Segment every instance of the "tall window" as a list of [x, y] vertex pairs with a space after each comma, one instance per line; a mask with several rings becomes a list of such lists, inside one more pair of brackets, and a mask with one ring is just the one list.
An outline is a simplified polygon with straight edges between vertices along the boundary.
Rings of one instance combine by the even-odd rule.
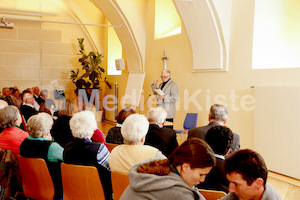
[[300, 68], [300, 0], [260, 0], [255, 2], [254, 32], [253, 37], [253, 50], [252, 69], [263, 69], [286, 68]]
[[116, 70], [115, 61], [115, 59], [119, 59], [122, 58], [122, 46], [118, 37], [114, 29], [112, 28], [108, 28], [108, 42], [107, 55], [108, 53], [107, 62], [107, 74], [110, 75], [122, 75], [122, 70]]
[[181, 20], [172, 1], [173, 0], [155, 0], [155, 39], [159, 39], [162, 38], [181, 33]]

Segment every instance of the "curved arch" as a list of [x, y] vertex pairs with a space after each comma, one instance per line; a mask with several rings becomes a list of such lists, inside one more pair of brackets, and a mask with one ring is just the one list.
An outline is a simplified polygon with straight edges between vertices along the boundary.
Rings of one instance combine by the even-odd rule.
[[182, 19], [182, 21], [185, 26], [190, 42], [192, 48], [193, 56], [193, 67], [194, 71], [220, 70], [224, 71], [227, 70], [227, 61], [226, 48], [222, 29], [216, 9], [212, 0], [185, 1], [179, 0], [173, 0], [174, 3]]
[[140, 71], [144, 70], [144, 66], [142, 56], [139, 47], [132, 30], [127, 19], [118, 4], [115, 0], [104, 1], [98, 0], [91, 0], [91, 2], [93, 2], [95, 6], [99, 8], [109, 21], [113, 24], [119, 25], [122, 27], [120, 28], [115, 28], [116, 34], [118, 35], [120, 42], [121, 42], [126, 55], [127, 65], [129, 71]]

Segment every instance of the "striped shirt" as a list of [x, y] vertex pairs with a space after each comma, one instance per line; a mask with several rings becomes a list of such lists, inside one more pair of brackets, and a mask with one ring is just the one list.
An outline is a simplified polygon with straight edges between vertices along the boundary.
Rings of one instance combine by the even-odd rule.
[[103, 143], [102, 143], [99, 148], [97, 154], [97, 161], [100, 165], [104, 167], [109, 171], [111, 171], [108, 163], [108, 159], [110, 155], [110, 153], [105, 144]]

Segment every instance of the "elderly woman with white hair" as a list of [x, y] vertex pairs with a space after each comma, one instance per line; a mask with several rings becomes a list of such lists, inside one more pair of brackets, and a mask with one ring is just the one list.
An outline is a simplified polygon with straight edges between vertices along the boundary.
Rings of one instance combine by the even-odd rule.
[[92, 142], [91, 138], [97, 128], [97, 124], [94, 113], [90, 111], [82, 111], [74, 114], [70, 121], [70, 128], [75, 139], [67, 144], [65, 147], [64, 156], [64, 162], [71, 164], [86, 165], [91, 165], [97, 167], [104, 192], [106, 200], [112, 199], [112, 190], [110, 173], [110, 169], [108, 163], [108, 159], [110, 154], [105, 144], [103, 143]]
[[109, 165], [112, 171], [115, 171], [123, 173], [128, 173], [132, 166], [141, 161], [149, 159], [164, 159], [166, 158], [158, 149], [148, 145], [144, 145], [146, 135], [149, 127], [149, 123], [145, 116], [138, 114], [132, 114], [127, 117], [122, 125], [121, 129], [121, 133], [124, 139], [124, 144], [118, 146], [113, 149], [109, 158]]
[[150, 109], [147, 114], [147, 118], [150, 124], [149, 126], [149, 130], [146, 136], [145, 144], [150, 145], [157, 148], [161, 150], [164, 155], [168, 157], [175, 150], [178, 145], [176, 134], [176, 131], [172, 129], [164, 127], [163, 126], [166, 120], [167, 114], [166, 110], [162, 107], [156, 107]]
[[60, 164], [63, 159], [63, 153], [64, 149], [56, 142], [52, 141], [52, 137], [50, 133], [50, 130], [53, 124], [52, 116], [46, 113], [40, 113], [31, 117], [30, 117], [27, 123], [27, 129], [30, 136], [24, 140], [20, 147], [20, 155], [24, 157], [37, 158], [43, 158], [46, 162], [54, 184], [55, 192], [54, 199], [60, 199], [63, 197], [62, 190], [62, 186], [60, 168]]
[[28, 137], [28, 133], [20, 129], [19, 127], [22, 121], [21, 118], [18, 108], [14, 106], [7, 106], [1, 109], [0, 110], [0, 125], [3, 129], [3, 130], [0, 135], [0, 148], [8, 150], [10, 150], [14, 155], [16, 159], [20, 152], [20, 146], [24, 139]]

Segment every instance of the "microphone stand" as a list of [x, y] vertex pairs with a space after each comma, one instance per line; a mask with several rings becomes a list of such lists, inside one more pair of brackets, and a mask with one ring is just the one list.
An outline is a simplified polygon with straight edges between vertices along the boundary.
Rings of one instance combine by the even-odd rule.
[[142, 109], [148, 100], [151, 95], [150, 93], [148, 96], [141, 107], [140, 106], [139, 113], [140, 114], [141, 109]]

